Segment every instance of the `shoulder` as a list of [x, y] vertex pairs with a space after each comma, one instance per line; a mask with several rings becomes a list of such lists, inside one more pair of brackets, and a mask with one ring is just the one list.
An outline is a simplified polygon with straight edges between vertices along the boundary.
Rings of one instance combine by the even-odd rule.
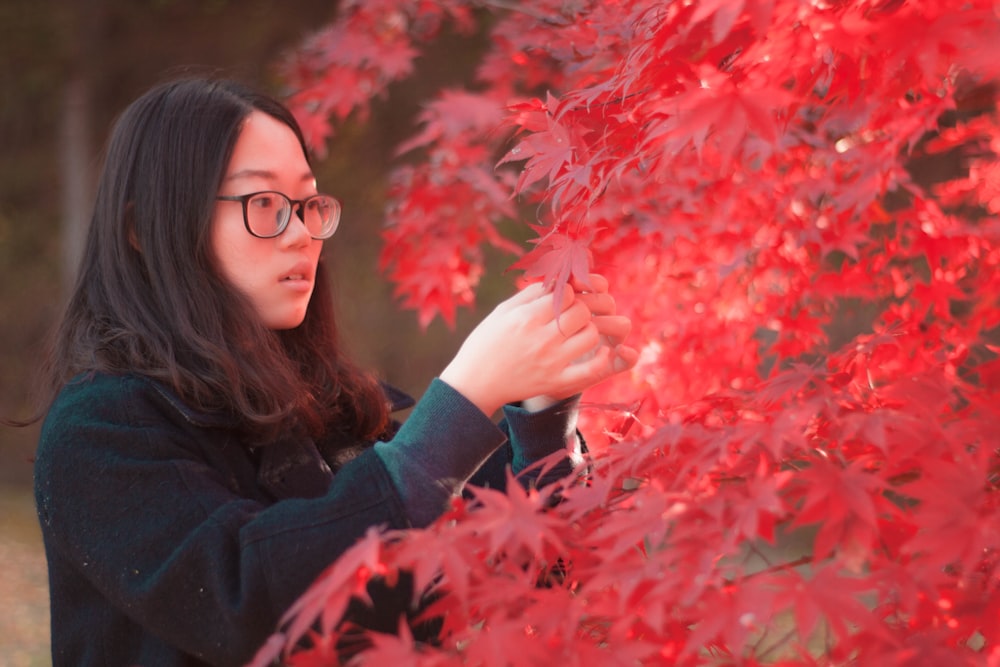
[[103, 475], [114, 469], [129, 470], [140, 462], [207, 461], [214, 455], [229, 461], [237, 447], [219, 447], [220, 443], [239, 442], [238, 436], [233, 432], [211, 428], [198, 422], [200, 415], [186, 405], [164, 385], [141, 375], [116, 375], [90, 372], [68, 381], [54, 401], [43, 423], [36, 451], [34, 467], [36, 484], [50, 485], [91, 473]]
[[92, 478], [97, 470], [103, 475], [113, 468], [116, 461], [142, 450], [152, 432], [165, 432], [171, 429], [170, 420], [164, 417], [160, 409], [153, 407], [153, 390], [148, 380], [136, 375], [115, 375], [93, 372], [74, 377], [64, 385], [51, 406], [42, 425], [34, 465], [36, 491], [45, 491], [46, 503], [54, 489], [74, 488], [80, 476]]
[[92, 372], [75, 376], [65, 384], [56, 397], [48, 412], [45, 422], [45, 428], [65, 422], [107, 418], [119, 418], [134, 411], [129, 407], [149, 394], [150, 388], [146, 379], [136, 375], [114, 375], [96, 372]]
[[172, 390], [165, 385], [150, 378], [137, 374], [118, 375], [99, 372], [92, 372], [77, 376], [64, 385], [49, 410], [45, 421], [46, 425], [93, 420], [123, 422], [138, 426], [162, 423], [164, 421], [180, 421], [204, 427], [233, 425], [233, 418], [228, 415], [201, 412], [188, 405]]
[[67, 444], [79, 445], [94, 440], [102, 439], [113, 433], [122, 433], [146, 427], [164, 419], [153, 406], [153, 391], [148, 381], [137, 375], [114, 375], [94, 372], [80, 375], [67, 382], [59, 392], [49, 409], [42, 426], [37, 457], [43, 460], [50, 449]]
[[234, 419], [220, 415], [202, 414], [188, 406], [166, 386], [147, 377], [135, 374], [117, 375], [94, 372], [78, 376], [67, 382], [56, 397], [45, 418], [41, 429], [37, 458], [44, 458], [48, 450], [54, 447], [62, 450], [67, 444], [82, 448], [88, 443], [103, 446], [111, 441], [167, 437], [178, 442], [193, 442], [207, 427], [226, 427], [234, 424]]

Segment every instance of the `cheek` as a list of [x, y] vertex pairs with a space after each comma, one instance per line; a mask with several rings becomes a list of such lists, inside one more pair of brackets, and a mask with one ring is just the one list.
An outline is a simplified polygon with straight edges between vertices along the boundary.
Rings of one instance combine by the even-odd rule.
[[235, 277], [233, 273], [237, 266], [235, 260], [238, 255], [238, 249], [233, 247], [229, 240], [222, 235], [217, 234], [213, 234], [211, 250], [217, 272], [228, 282], [233, 283]]
[[246, 292], [251, 286], [254, 274], [253, 267], [259, 264], [260, 249], [249, 241], [256, 240], [245, 233], [239, 234], [233, 233], [227, 220], [214, 221], [211, 242], [211, 248], [217, 270], [221, 277], [233, 286]]

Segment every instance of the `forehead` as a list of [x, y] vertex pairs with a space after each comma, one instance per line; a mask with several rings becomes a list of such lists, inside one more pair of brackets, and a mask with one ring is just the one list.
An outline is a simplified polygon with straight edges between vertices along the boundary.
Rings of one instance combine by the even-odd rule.
[[286, 124], [260, 111], [254, 111], [247, 117], [242, 126], [227, 169], [226, 180], [250, 178], [272, 178], [302, 180], [312, 180], [313, 176], [301, 144], [293, 130]]

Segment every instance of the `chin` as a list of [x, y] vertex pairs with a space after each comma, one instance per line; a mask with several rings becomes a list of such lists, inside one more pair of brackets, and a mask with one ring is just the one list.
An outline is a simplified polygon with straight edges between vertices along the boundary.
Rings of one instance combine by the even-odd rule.
[[305, 316], [303, 312], [302, 314], [290, 315], [286, 317], [276, 318], [267, 323], [268, 328], [276, 331], [289, 330], [297, 328], [304, 322]]
[[285, 331], [292, 330], [297, 328], [301, 325], [304, 320], [300, 319], [289, 323], [277, 326], [271, 327], [274, 330], [281, 331]]

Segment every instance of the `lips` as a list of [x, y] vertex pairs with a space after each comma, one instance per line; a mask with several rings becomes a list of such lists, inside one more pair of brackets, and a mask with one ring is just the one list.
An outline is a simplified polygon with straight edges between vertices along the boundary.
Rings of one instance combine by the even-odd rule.
[[280, 276], [279, 282], [296, 282], [301, 281], [312, 282], [314, 269], [313, 265], [308, 262], [300, 262], [292, 267], [285, 273]]

